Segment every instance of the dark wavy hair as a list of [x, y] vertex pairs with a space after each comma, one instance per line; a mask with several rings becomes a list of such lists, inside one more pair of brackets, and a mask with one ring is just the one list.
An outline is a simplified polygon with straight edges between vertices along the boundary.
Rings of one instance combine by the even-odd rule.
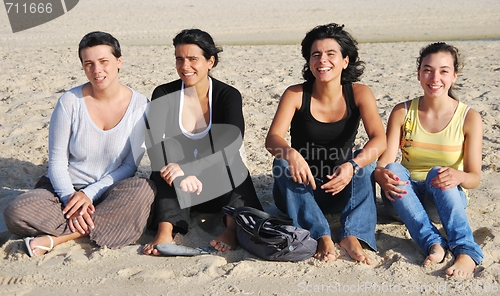
[[[459, 50], [454, 46], [447, 44], [444, 42], [438, 42], [427, 45], [420, 50], [420, 54], [416, 61], [417, 67], [417, 71], [420, 71], [421, 65], [423, 60], [426, 56], [440, 52], [445, 52], [449, 53], [452, 57], [453, 61], [454, 72], [457, 73], [462, 70], [463, 66], [463, 62], [461, 54]], [[453, 91], [456, 88], [453, 84], [448, 91], [448, 96], [456, 100], [459, 100], [456, 96]]]
[[120, 45], [117, 39], [110, 34], [105, 32], [98, 31], [94, 31], [87, 34], [83, 37], [79, 44], [78, 53], [81, 62], [82, 62], [81, 51], [86, 48], [101, 45], [109, 45], [112, 49], [112, 54], [117, 58], [122, 57]]
[[349, 63], [346, 69], [343, 70], [341, 76], [341, 84], [352, 83], [360, 80], [360, 77], [363, 73], [365, 68], [363, 62], [359, 60], [357, 42], [348, 32], [344, 30], [344, 25], [339, 25], [335, 23], [331, 23], [329, 24], [317, 26], [307, 33], [301, 43], [302, 51], [302, 55], [306, 61], [303, 68], [302, 73], [304, 79], [310, 82], [315, 80], [315, 78], [310, 70], [309, 65], [311, 54], [311, 47], [316, 40], [331, 38], [335, 39], [339, 43], [343, 59], [347, 56], [349, 57]]
[[173, 42], [174, 47], [178, 45], [185, 44], [192, 44], [196, 45], [201, 48], [203, 52], [203, 56], [208, 60], [213, 55], [215, 59], [213, 67], [217, 66], [219, 59], [218, 54], [224, 50], [220, 47], [216, 46], [211, 36], [206, 32], [199, 29], [184, 29], [174, 37]]

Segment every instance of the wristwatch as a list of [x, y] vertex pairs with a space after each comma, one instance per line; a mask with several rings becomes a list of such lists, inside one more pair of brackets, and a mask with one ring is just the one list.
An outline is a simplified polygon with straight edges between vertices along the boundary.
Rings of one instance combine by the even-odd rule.
[[360, 167], [358, 165], [353, 159], [349, 159], [348, 161], [353, 167], [353, 175], [354, 175], [359, 171]]

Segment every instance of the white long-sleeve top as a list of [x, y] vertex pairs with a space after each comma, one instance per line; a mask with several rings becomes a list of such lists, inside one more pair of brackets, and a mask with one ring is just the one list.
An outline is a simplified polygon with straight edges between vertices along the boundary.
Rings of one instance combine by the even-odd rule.
[[144, 117], [149, 99], [132, 89], [132, 98], [122, 119], [116, 126], [109, 130], [103, 130], [96, 126], [90, 116], [86, 107], [82, 93], [83, 84], [64, 93], [59, 99], [51, 117], [49, 129], [49, 167], [47, 175], [61, 201], [66, 204], [70, 195], [75, 192], [75, 188], [80, 188], [93, 201], [97, 200], [111, 185], [123, 179], [133, 176], [144, 153]]

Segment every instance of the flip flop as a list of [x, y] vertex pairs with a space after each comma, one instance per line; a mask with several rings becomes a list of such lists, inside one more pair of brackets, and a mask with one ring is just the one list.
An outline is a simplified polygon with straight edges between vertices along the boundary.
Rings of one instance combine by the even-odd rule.
[[172, 244], [157, 244], [156, 248], [162, 255], [171, 256], [194, 256], [206, 254], [212, 254], [218, 252], [210, 246], [195, 248], [180, 245]]
[[[33, 237], [27, 237], [23, 239], [26, 246], [28, 254], [31, 257], [33, 257], [38, 256], [34, 254], [33, 251], [30, 246], [30, 242], [35, 238]], [[33, 247], [36, 248], [47, 251], [48, 252], [52, 250], [53, 249], [54, 243], [52, 238], [50, 235], [46, 235], [49, 239], [51, 243], [50, 246], [50, 247], [41, 246], [37, 246]]]

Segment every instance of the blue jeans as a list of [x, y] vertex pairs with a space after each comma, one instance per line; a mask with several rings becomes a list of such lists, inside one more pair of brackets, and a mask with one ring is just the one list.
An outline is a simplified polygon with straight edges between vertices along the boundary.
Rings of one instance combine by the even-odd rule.
[[[449, 248], [456, 258], [460, 254], [469, 255], [479, 265], [484, 257], [479, 245], [475, 241], [466, 214], [466, 209], [468, 201], [465, 193], [460, 186], [444, 190], [437, 188], [430, 184], [431, 180], [437, 176], [439, 167], [435, 167], [429, 171], [425, 181], [419, 181], [411, 180], [409, 171], [399, 163], [391, 163], [385, 167], [390, 170], [398, 176], [402, 182], [408, 181], [408, 185], [398, 186], [408, 192], [402, 198], [394, 197], [395, 201], [393, 204], [383, 196], [385, 206], [391, 211], [391, 206], [396, 211], [399, 217], [407, 227], [412, 238], [423, 251], [428, 255], [431, 247], [435, 244], [439, 244], [445, 248]], [[441, 222], [448, 238], [443, 237], [439, 231], [430, 221]], [[438, 217], [430, 217], [435, 215], [436, 212]]]
[[330, 226], [323, 213], [341, 212], [340, 222], [342, 226], [338, 233], [339, 241], [348, 236], [353, 236], [364, 242], [372, 249], [376, 251], [375, 230], [377, 216], [375, 202], [375, 191], [373, 177], [374, 163], [360, 169], [347, 186], [340, 192], [333, 196], [317, 186], [316, 190], [312, 190], [312, 186], [294, 182], [289, 171], [288, 162], [279, 158], [275, 158], [273, 165], [274, 184], [273, 195], [276, 206], [293, 220], [294, 225], [310, 231], [312, 238], [317, 239], [323, 236], [331, 236]]

